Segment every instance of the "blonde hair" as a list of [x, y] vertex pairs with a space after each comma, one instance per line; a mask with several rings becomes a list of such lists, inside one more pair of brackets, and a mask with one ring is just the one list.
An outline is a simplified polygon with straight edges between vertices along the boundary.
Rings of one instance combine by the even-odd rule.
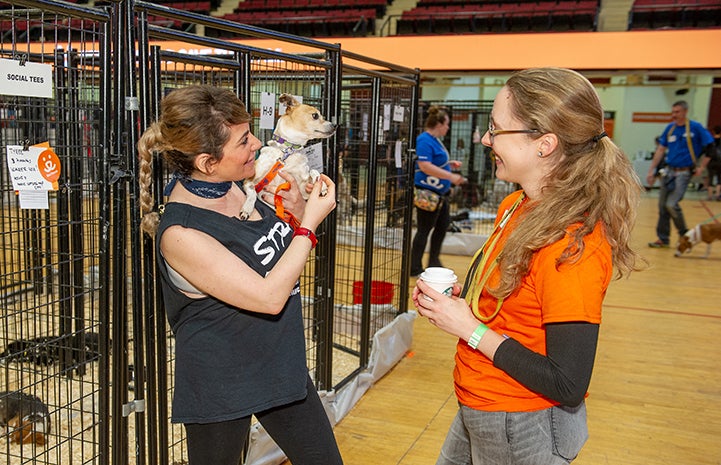
[[223, 148], [230, 136], [229, 126], [250, 122], [252, 119], [245, 106], [231, 90], [207, 85], [196, 85], [177, 89], [170, 92], [161, 102], [161, 113], [158, 120], [150, 125], [140, 138], [137, 146], [140, 159], [139, 175], [141, 228], [153, 237], [159, 223], [159, 214], [153, 211], [154, 201], [150, 191], [153, 175], [152, 158], [154, 153], [160, 153], [170, 169], [182, 176], [190, 176], [195, 169], [194, 162], [198, 154], [207, 153], [219, 161], [223, 155]]
[[534, 253], [541, 248], [562, 239], [571, 225], [580, 224], [578, 228], [572, 230], [569, 244], [557, 260], [556, 266], [581, 259], [584, 249], [584, 238], [600, 222], [611, 248], [613, 264], [618, 278], [639, 269], [637, 263], [640, 258], [630, 247], [629, 243], [642, 187], [626, 155], [604, 134], [604, 114], [596, 91], [588, 80], [575, 71], [557, 68], [538, 68], [520, 71], [512, 75], [505, 85], [510, 93], [510, 111], [525, 127], [538, 129], [541, 134], [554, 133], [558, 139], [558, 146], [553, 156], [559, 161], [542, 183], [542, 200], [530, 202], [522, 220], [511, 234], [499, 258], [501, 276], [499, 286], [490, 291], [498, 298], [507, 297], [517, 288], [528, 271]]

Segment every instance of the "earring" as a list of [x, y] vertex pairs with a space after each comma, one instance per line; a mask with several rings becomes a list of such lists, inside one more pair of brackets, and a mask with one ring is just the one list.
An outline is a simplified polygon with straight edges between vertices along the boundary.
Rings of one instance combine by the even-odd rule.
[[543, 158], [544, 156], [543, 152], [539, 150], [537, 154], [538, 157]]

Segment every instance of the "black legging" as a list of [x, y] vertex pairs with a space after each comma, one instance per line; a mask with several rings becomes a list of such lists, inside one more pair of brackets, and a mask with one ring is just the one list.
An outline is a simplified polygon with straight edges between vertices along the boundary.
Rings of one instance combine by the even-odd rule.
[[[254, 414], [258, 420], [294, 465], [315, 465], [319, 464], [342, 465], [342, 461], [329, 420], [313, 384], [309, 376], [307, 397], [303, 400]], [[185, 424], [190, 465], [236, 465], [240, 463], [242, 450], [247, 438], [250, 427], [251, 416], [234, 420], [207, 424]]]
[[428, 239], [429, 234], [433, 229], [429, 250], [429, 267], [437, 266], [441, 266], [440, 255], [443, 241], [450, 223], [450, 206], [446, 197], [444, 197], [440, 206], [433, 212], [429, 212], [416, 207], [417, 231], [412, 243], [411, 258], [411, 274], [416, 275], [423, 271], [422, 258]]

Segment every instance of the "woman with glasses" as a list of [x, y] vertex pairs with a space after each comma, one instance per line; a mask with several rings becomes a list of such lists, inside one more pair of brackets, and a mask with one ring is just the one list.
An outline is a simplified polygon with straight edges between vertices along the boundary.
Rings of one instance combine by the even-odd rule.
[[411, 276], [418, 276], [423, 272], [422, 259], [430, 234], [431, 236], [428, 267], [441, 267], [440, 256], [443, 241], [450, 223], [450, 208], [448, 197], [452, 185], [462, 184], [466, 179], [460, 174], [451, 171], [460, 168], [461, 162], [457, 160], [451, 160], [448, 151], [442, 141], [450, 128], [450, 120], [446, 111], [437, 106], [430, 106], [424, 125], [424, 131], [416, 138], [416, 149], [417, 159], [414, 180], [415, 191], [425, 192], [440, 201], [432, 202], [430, 206], [415, 204], [417, 230], [412, 242], [411, 257]]
[[440, 329], [458, 337], [454, 383], [460, 408], [443, 445], [437, 464], [522, 464], [537, 465], [570, 464], [587, 439], [585, 400], [594, 362], [603, 298], [615, 271], [618, 278], [638, 269], [639, 256], [628, 245], [641, 187], [628, 159], [604, 132], [602, 107], [593, 86], [582, 75], [564, 68], [525, 69], [512, 75], [495, 99], [489, 127], [481, 142], [492, 149], [498, 178], [522, 186], [520, 190], [508, 196], [500, 205], [494, 231], [472, 261], [464, 286], [456, 286], [452, 297], [443, 296], [419, 280], [412, 294], [419, 313]]

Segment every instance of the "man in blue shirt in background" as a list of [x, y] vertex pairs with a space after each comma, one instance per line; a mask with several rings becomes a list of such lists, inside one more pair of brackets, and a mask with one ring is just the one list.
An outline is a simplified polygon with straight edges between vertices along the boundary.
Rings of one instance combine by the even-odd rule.
[[713, 148], [714, 138], [703, 125], [687, 118], [688, 108], [688, 103], [682, 100], [674, 103], [671, 110], [672, 122], [665, 129], [660, 138], [660, 143], [654, 155], [647, 177], [647, 185], [653, 185], [656, 175], [656, 168], [665, 155], [666, 167], [660, 170], [659, 215], [656, 231], [658, 239], [648, 244], [651, 248], [662, 248], [669, 247], [670, 235], [670, 225], [671, 219], [680, 235], [684, 235], [688, 229], [679, 203], [685, 194], [689, 181], [695, 170], [697, 161], [705, 151], [709, 156]]

